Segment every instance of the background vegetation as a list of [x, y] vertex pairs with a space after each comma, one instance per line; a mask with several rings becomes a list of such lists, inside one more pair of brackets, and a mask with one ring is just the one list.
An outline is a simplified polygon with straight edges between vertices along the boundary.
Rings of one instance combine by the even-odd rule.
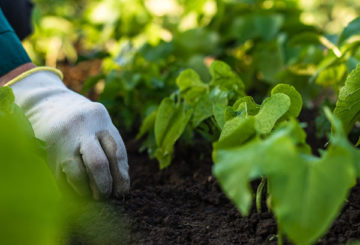
[[[357, 81], [354, 77], [346, 82], [345, 90], [339, 91], [345, 84], [346, 78], [356, 67], [360, 58], [359, 48], [360, 20], [357, 15], [360, 5], [357, 1], [263, 0], [83, 0], [35, 0], [35, 7], [33, 16], [34, 34], [24, 41], [24, 45], [34, 62], [39, 65], [57, 66], [65, 72], [71, 67], [78, 67], [87, 62], [84, 69], [89, 71], [82, 76], [81, 92], [94, 98], [106, 105], [122, 134], [127, 138], [135, 137], [142, 138], [142, 150], [146, 150], [151, 157], [156, 157], [162, 169], [170, 164], [177, 140], [191, 145], [195, 138], [200, 136], [214, 145], [213, 159], [215, 163], [214, 172], [226, 194], [231, 198], [244, 216], [248, 213], [252, 197], [247, 181], [257, 178], [273, 183], [268, 190], [269, 202], [283, 232], [293, 241], [299, 244], [309, 244], [323, 234], [336, 216], [350, 188], [359, 174], [355, 157], [358, 153], [347, 140], [347, 132], [355, 143], [359, 135], [357, 127], [351, 128], [357, 120], [356, 115], [346, 115], [343, 108], [355, 106], [353, 98], [347, 97], [346, 91], [356, 91]], [[316, 121], [318, 137], [326, 137], [333, 130], [329, 148], [318, 158], [312, 156], [301, 124], [296, 120], [301, 110], [316, 110], [325, 106], [334, 109], [340, 92], [340, 97], [335, 112], [340, 121], [327, 110], [326, 114], [320, 109]], [[313, 187], [303, 191], [309, 205], [308, 209], [295, 205], [303, 202], [291, 195], [285, 196], [280, 193], [298, 192], [303, 175], [294, 176], [289, 166], [274, 164], [288, 162], [297, 162], [298, 172], [311, 173], [314, 178]], [[336, 183], [337, 195], [323, 189], [323, 183], [330, 187], [332, 183], [319, 174], [327, 171], [329, 176], [343, 174], [343, 181]], [[235, 160], [240, 156], [248, 156], [248, 162], [240, 170]], [[320, 211], [310, 205], [323, 204], [325, 211], [315, 221], [311, 218]], [[346, 168], [340, 168], [333, 159], [342, 155]], [[289, 148], [286, 154], [277, 152], [273, 146], [284, 145]], [[263, 161], [256, 158], [259, 152], [275, 157]], [[287, 171], [288, 184], [284, 185], [278, 174]], [[323, 193], [332, 198], [332, 202], [319, 198], [315, 193]], [[243, 177], [244, 183], [232, 183], [239, 176]], [[344, 133], [340, 122], [349, 122]], [[55, 197], [45, 195], [44, 203]], [[307, 219], [298, 219], [301, 212]], [[312, 168], [315, 161], [320, 168]], [[53, 230], [49, 230], [49, 237], [53, 237]], [[0, 106], [0, 112], [9, 110]], [[283, 189], [278, 187], [286, 185], [290, 189]], [[288, 215], [284, 214], [283, 210], [290, 210]], [[330, 167], [322, 169], [327, 163]], [[237, 146], [235, 150], [228, 146]], [[262, 193], [261, 184], [258, 191]]]

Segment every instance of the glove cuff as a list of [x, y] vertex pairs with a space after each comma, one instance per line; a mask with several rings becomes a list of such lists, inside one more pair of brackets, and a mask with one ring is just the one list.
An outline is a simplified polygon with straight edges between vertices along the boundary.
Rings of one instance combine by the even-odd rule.
[[31, 69], [25, 72], [13, 79], [6, 83], [4, 86], [10, 86], [16, 83], [34, 73], [40, 71], [49, 71], [54, 73], [59, 76], [59, 77], [62, 81], [63, 77], [63, 75], [61, 71], [55, 68], [49, 67], [38, 67]]

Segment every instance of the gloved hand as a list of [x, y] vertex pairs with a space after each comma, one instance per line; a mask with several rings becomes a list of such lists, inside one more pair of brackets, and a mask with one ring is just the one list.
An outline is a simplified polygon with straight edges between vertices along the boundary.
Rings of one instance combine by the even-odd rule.
[[127, 153], [122, 139], [118, 131], [114, 126], [106, 109], [102, 104], [93, 102], [82, 96], [66, 88], [61, 80], [62, 76], [61, 72], [52, 68], [38, 67], [24, 73], [7, 84], [13, 89], [16, 103], [21, 107], [32, 124], [36, 136], [47, 144], [50, 167], [60, 182], [67, 181], [78, 194], [85, 195], [91, 193], [95, 199], [103, 199], [111, 196], [118, 197], [129, 189], [130, 182], [128, 172]]

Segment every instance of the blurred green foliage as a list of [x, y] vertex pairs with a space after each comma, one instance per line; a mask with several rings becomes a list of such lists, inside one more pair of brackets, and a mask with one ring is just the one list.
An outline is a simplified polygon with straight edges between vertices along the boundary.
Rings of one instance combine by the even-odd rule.
[[[58, 61], [74, 63], [87, 59], [99, 58], [103, 60], [102, 73], [87, 80], [84, 87], [84, 93], [97, 85], [100, 90], [100, 101], [110, 109], [113, 116], [124, 130], [137, 130], [141, 121], [156, 109], [162, 99], [176, 90], [175, 82], [178, 75], [183, 69], [190, 68], [194, 69], [206, 84], [212, 78], [207, 68], [214, 59], [225, 61], [235, 70], [246, 86], [246, 92], [255, 95], [255, 100], [261, 101], [277, 83], [286, 83], [295, 86], [304, 97], [304, 105], [309, 108], [314, 106], [314, 98], [318, 97], [321, 87], [331, 87], [336, 94], [348, 74], [359, 61], [358, 40], [338, 40], [347, 37], [346, 30], [341, 35], [341, 31], [354, 17], [353, 1], [339, 2], [296, 0], [201, 0], [194, 1], [180, 0], [113, 0], [51, 1], [35, 0], [36, 8], [34, 12], [35, 32], [24, 44], [33, 59], [39, 64], [55, 66]], [[348, 21], [340, 27], [328, 29], [327, 24], [336, 20], [342, 16]], [[335, 10], [342, 9], [340, 16]]]
[[34, 245], [54, 245], [61, 234], [59, 228], [61, 219], [60, 195], [53, 176], [47, 165], [45, 144], [35, 138], [30, 124], [19, 108], [14, 103], [14, 97], [9, 87], [2, 87], [0, 91], [0, 153], [1, 157], [0, 164], [0, 234], [1, 244], [8, 245], [21, 245], [25, 244]]

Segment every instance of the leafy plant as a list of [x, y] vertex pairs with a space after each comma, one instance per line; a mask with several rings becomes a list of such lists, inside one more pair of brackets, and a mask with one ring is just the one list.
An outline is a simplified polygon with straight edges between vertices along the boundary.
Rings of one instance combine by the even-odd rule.
[[246, 134], [257, 132], [262, 135], [268, 135], [276, 124], [291, 117], [297, 117], [301, 111], [302, 105], [302, 99], [300, 95], [293, 86], [285, 84], [279, 84], [271, 91], [271, 96], [264, 100], [260, 107], [255, 103], [252, 97], [245, 96], [243, 82], [231, 69], [226, 63], [219, 61], [215, 61], [208, 67], [213, 79], [208, 83], [204, 83], [196, 72], [190, 69], [183, 71], [176, 80], [179, 90], [171, 96], [163, 100], [156, 112], [149, 115], [145, 120], [138, 135], [138, 139], [148, 132], [148, 138], [145, 142], [147, 147], [159, 161], [161, 169], [169, 165], [173, 154], [173, 148], [175, 143], [183, 133], [186, 127], [189, 127], [191, 132], [198, 132], [210, 141], [215, 141], [220, 137], [220, 144], [227, 141], [228, 136], [235, 134], [238, 139], [243, 137], [237, 133], [243, 134], [237, 128], [240, 121], [249, 116], [253, 116], [253, 130], [248, 130]]
[[359, 120], [359, 115], [360, 109], [359, 105], [360, 93], [359, 95], [360, 89], [360, 66], [357, 66], [351, 73], [345, 82], [345, 86], [341, 88], [334, 112], [337, 117], [342, 121], [345, 132], [349, 133], [354, 126], [355, 122]]
[[[197, 131], [210, 140], [216, 139], [224, 123], [225, 117], [225, 111], [229, 102], [234, 100], [239, 96], [244, 95], [244, 85], [240, 78], [233, 72], [229, 66], [222, 62], [218, 61], [214, 61], [211, 65], [209, 70], [212, 75], [212, 80], [208, 83], [204, 83], [196, 72], [192, 69], [188, 69], [182, 72], [178, 77], [176, 81], [179, 91], [167, 98], [163, 99], [158, 109], [146, 118], [137, 137], [139, 138], [148, 133], [147, 148], [152, 149], [156, 149], [154, 155], [158, 160], [161, 168], [167, 167], [171, 161], [173, 153], [173, 148], [175, 143], [183, 133], [187, 126]], [[155, 142], [149, 143], [154, 136]]]
[[[305, 142], [305, 134], [297, 121], [293, 119], [281, 123], [269, 137], [263, 138], [256, 134], [254, 129], [256, 120], [252, 115], [239, 121], [237, 134], [229, 135], [227, 141], [237, 142], [234, 144], [225, 144], [220, 140], [214, 146], [213, 156], [215, 164], [213, 168], [213, 173], [219, 180], [221, 186], [226, 194], [235, 204], [243, 215], [249, 215], [252, 199], [252, 194], [249, 182], [255, 179], [266, 177], [268, 184], [268, 194], [270, 206], [278, 222], [280, 235], [282, 231], [296, 244], [311, 244], [324, 234], [338, 214], [350, 189], [355, 183], [356, 178], [359, 153], [348, 141], [340, 121], [326, 109], [326, 113], [334, 128], [334, 132], [330, 138], [330, 146], [319, 158], [310, 154], [310, 149]], [[248, 135], [249, 130], [255, 133], [244, 140], [238, 141], [238, 135]]]

